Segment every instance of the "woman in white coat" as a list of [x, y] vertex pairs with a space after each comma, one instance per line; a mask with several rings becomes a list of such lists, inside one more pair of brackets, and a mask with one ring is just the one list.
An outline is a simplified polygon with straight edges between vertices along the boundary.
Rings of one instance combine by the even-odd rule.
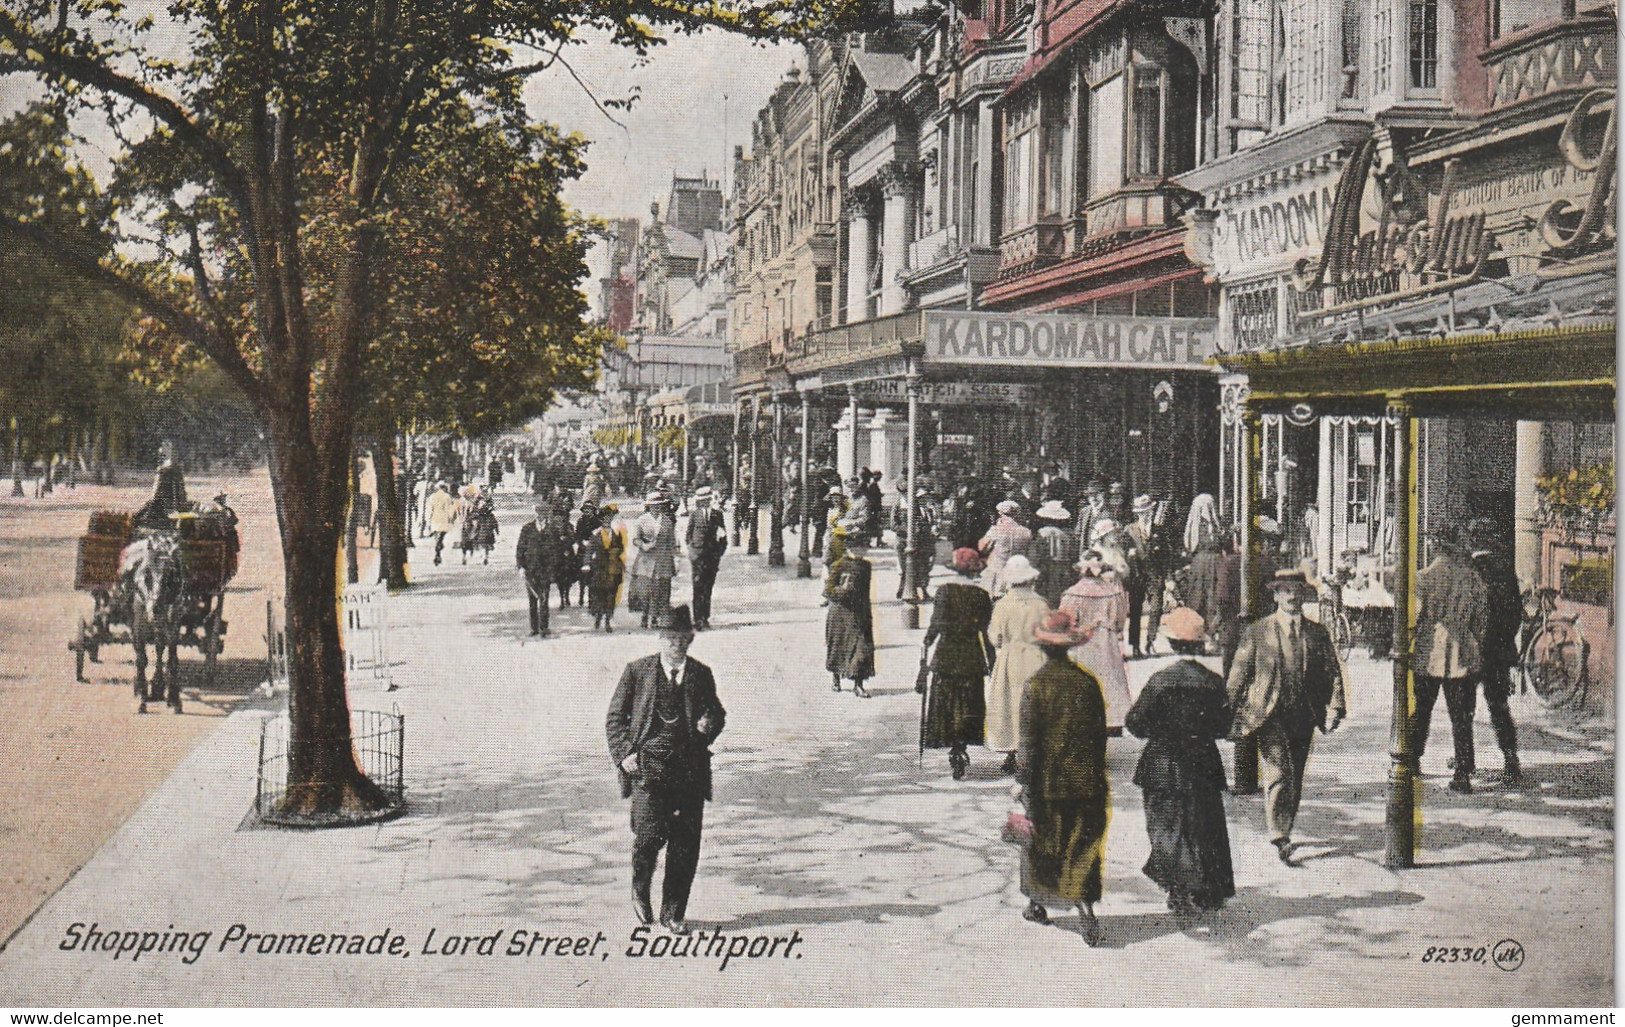
[[1024, 555], [1013, 555], [1002, 570], [1002, 579], [1010, 590], [994, 604], [988, 637], [997, 651], [994, 667], [986, 686], [986, 743], [988, 748], [1006, 754], [1002, 773], [1013, 774], [1016, 768], [1016, 752], [1020, 746], [1020, 708], [1027, 681], [1046, 663], [1046, 655], [1035, 641], [1034, 634], [1050, 610], [1048, 604], [1032, 587], [1039, 573]]

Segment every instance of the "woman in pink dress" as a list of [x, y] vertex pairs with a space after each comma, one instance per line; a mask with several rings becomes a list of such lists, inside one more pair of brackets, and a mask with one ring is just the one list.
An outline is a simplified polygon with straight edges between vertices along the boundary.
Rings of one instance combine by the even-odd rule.
[[1105, 698], [1108, 732], [1115, 737], [1121, 735], [1125, 718], [1133, 702], [1128, 683], [1120, 633], [1127, 616], [1128, 598], [1124, 587], [1106, 567], [1102, 554], [1097, 548], [1084, 552], [1076, 567], [1083, 576], [1061, 596], [1059, 609], [1071, 613], [1074, 623], [1081, 629], [1093, 632], [1088, 642], [1071, 650], [1070, 658], [1098, 677]]

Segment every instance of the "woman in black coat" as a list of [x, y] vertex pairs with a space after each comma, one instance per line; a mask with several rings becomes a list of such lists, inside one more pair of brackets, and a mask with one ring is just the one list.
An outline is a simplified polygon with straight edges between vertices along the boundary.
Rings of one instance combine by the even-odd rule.
[[954, 567], [963, 579], [938, 588], [931, 621], [923, 643], [922, 661], [928, 658], [931, 679], [922, 720], [921, 748], [948, 748], [952, 778], [962, 779], [969, 764], [967, 746], [984, 742], [985, 679], [992, 666], [992, 646], [987, 635], [992, 613], [992, 596], [975, 583], [985, 566], [977, 549], [963, 548], [954, 552]]
[[876, 672], [871, 598], [872, 582], [872, 565], [865, 557], [868, 548], [860, 525], [848, 539], [846, 553], [833, 565], [825, 593], [829, 602], [826, 624], [826, 668], [832, 675], [834, 692], [842, 691], [841, 680], [848, 677], [854, 681], [854, 694], [861, 698], [871, 697], [863, 683]]
[[1143, 872], [1168, 893], [1168, 909], [1181, 913], [1219, 909], [1235, 892], [1223, 797], [1227, 779], [1215, 741], [1228, 735], [1232, 719], [1223, 678], [1195, 661], [1188, 658], [1152, 674], [1124, 722], [1131, 733], [1147, 740], [1133, 781], [1144, 791], [1144, 805], [1151, 852]]

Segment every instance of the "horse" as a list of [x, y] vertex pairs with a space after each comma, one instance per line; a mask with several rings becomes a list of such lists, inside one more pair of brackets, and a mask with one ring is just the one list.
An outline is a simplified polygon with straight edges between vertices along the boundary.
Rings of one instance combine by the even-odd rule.
[[[182, 712], [178, 674], [178, 644], [188, 597], [188, 585], [179, 536], [161, 531], [134, 540], [122, 552], [118, 580], [122, 597], [130, 612], [131, 639], [136, 661], [134, 692], [139, 702], [138, 713], [146, 713], [148, 699], [166, 699], [176, 714]], [[155, 652], [152, 686], [149, 690], [146, 674], [148, 644]]]

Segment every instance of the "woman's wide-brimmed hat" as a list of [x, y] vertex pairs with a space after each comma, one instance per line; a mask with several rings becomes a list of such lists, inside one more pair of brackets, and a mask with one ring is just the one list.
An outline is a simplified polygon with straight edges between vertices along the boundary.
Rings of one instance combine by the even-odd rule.
[[1133, 511], [1137, 513], [1146, 512], [1153, 510], [1155, 506], [1155, 502], [1149, 494], [1142, 494], [1134, 499], [1132, 505]]
[[1117, 531], [1118, 526], [1114, 519], [1104, 518], [1095, 522], [1093, 529], [1095, 536], [1098, 537]]
[[1073, 647], [1087, 643], [1092, 636], [1092, 632], [1083, 630], [1075, 623], [1072, 613], [1066, 610], [1056, 610], [1048, 613], [1034, 632], [1034, 640], [1041, 645]]
[[1019, 554], [1009, 558], [1002, 571], [1002, 577], [1005, 583], [1011, 585], [1019, 585], [1031, 582], [1039, 576], [1039, 571], [1028, 560], [1025, 556]]
[[1081, 572], [1087, 570], [1091, 567], [1104, 567], [1104, 556], [1098, 549], [1090, 549], [1083, 552], [1077, 562], [1073, 565], [1073, 569]]
[[1041, 505], [1037, 511], [1037, 516], [1042, 519], [1061, 521], [1067, 521], [1071, 520], [1071, 514], [1064, 506], [1060, 500], [1049, 500]]
[[702, 486], [696, 490], [691, 497], [696, 501], [703, 501], [712, 499], [715, 491], [709, 486]]
[[996, 509], [999, 513], [1008, 515], [1019, 512], [1021, 508], [1020, 504], [1016, 501], [1007, 499], [1002, 501], [997, 504]]
[[665, 505], [668, 501], [666, 496], [660, 492], [651, 492], [646, 495], [645, 505], [650, 507], [660, 505]]
[[961, 547], [953, 552], [952, 556], [954, 569], [961, 574], [969, 576], [979, 575], [985, 568], [986, 564], [979, 551], [970, 547]]

